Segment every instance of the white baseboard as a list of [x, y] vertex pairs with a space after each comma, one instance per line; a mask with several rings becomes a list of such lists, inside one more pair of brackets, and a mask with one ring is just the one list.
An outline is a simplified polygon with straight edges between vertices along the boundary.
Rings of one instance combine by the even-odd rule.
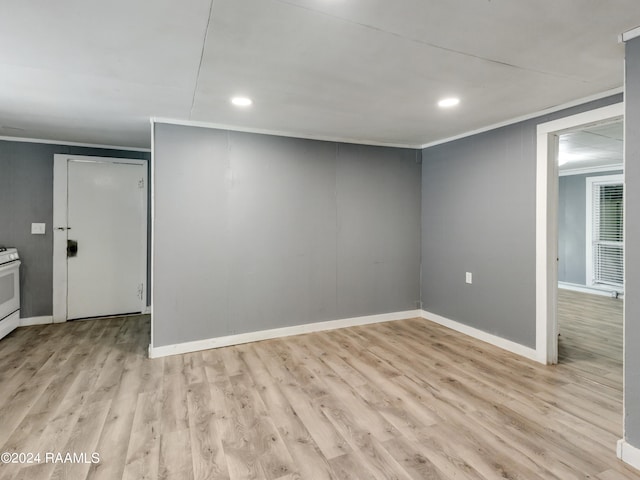
[[629, 444], [623, 438], [617, 442], [617, 456], [624, 462], [635, 468], [640, 470], [640, 449]]
[[421, 313], [422, 318], [452, 329], [505, 350], [538, 362], [545, 363], [540, 360], [536, 350], [506, 339], [483, 331], [467, 325], [427, 311], [422, 310]]
[[157, 347], [149, 346], [149, 358], [155, 358], [235, 345], [276, 338], [369, 324], [420, 317], [503, 349], [532, 360], [540, 362], [536, 350], [444, 317], [422, 310], [411, 310], [407, 311], [328, 321], [232, 335]]
[[422, 313], [420, 309], [406, 311], [334, 320], [314, 323], [232, 335], [157, 347], [149, 346], [149, 358], [155, 358], [198, 351], [246, 343], [270, 339], [343, 328], [362, 325], [420, 317]]
[[40, 316], [36, 317], [20, 318], [20, 326], [27, 326], [47, 324], [53, 323], [53, 316]]
[[19, 311], [17, 311], [0, 321], [0, 339], [6, 336], [14, 330], [20, 325]]
[[[616, 289], [609, 290], [593, 288], [581, 285], [563, 282], [558, 282], [558, 287], [563, 289], [585, 293], [604, 296], [611, 297], [611, 293], [617, 291]], [[619, 296], [621, 297], [623, 296], [623, 292], [619, 292]]]

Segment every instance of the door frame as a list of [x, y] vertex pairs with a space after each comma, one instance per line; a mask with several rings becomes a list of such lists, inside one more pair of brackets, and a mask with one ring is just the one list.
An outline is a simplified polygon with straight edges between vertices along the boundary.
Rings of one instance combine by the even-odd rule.
[[620, 102], [615, 104], [537, 125], [536, 193], [536, 356], [538, 361], [545, 364], [557, 364], [558, 360], [557, 285], [558, 281], [558, 167], [557, 163], [559, 135], [568, 131], [608, 122], [624, 119], [624, 103]]
[[[67, 276], [66, 232], [68, 203], [68, 165], [70, 160], [79, 162], [139, 165], [147, 167], [148, 162], [144, 160], [120, 158], [59, 154], [54, 154], [53, 183], [53, 223], [52, 227], [53, 237], [53, 323], [67, 322], [67, 295], [68, 291]], [[144, 237], [140, 239], [143, 253], [143, 262], [141, 262], [141, 274], [143, 289], [140, 312], [145, 312], [147, 305], [147, 286], [148, 254], [147, 250], [148, 204], [148, 168], [144, 168], [143, 204], [144, 218]]]

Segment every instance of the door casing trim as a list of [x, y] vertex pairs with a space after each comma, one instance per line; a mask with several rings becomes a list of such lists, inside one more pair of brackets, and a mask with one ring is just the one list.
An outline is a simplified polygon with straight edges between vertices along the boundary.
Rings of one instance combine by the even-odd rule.
[[558, 168], [557, 164], [558, 138], [560, 134], [588, 126], [624, 118], [624, 103], [617, 103], [611, 105], [539, 124], [537, 128], [536, 169], [536, 344], [537, 360], [544, 364], [557, 364], [558, 360], [557, 290], [558, 286], [558, 224], [557, 220], [558, 198]]

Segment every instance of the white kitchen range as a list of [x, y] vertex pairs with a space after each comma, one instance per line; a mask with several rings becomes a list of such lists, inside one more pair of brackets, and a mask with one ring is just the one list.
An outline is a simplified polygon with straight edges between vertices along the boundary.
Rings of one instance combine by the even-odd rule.
[[17, 250], [13, 248], [0, 247], [0, 338], [2, 338], [19, 326], [20, 310], [20, 301], [19, 268], [21, 264]]

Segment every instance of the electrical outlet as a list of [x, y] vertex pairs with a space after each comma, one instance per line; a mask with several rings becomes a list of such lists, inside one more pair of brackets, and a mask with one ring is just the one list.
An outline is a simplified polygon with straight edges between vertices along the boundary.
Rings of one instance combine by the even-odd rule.
[[472, 284], [472, 273], [470, 272], [466, 272], [466, 276], [465, 280], [467, 284]]

